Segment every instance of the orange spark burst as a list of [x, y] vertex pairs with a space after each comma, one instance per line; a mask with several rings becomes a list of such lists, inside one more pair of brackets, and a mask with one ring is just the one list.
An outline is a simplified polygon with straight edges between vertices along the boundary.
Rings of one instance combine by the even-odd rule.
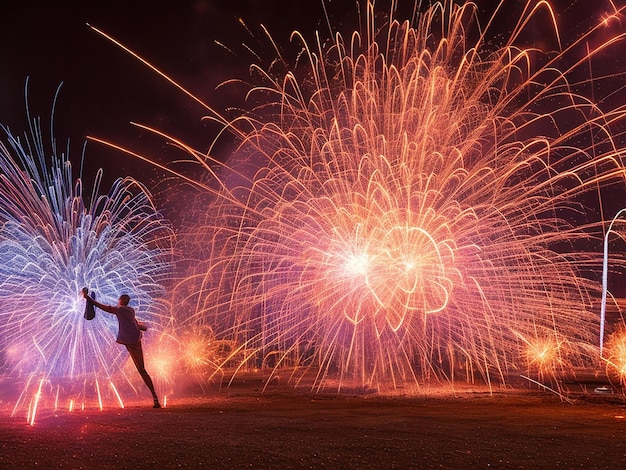
[[[213, 326], [218, 339], [236, 345], [224, 360], [240, 370], [258, 366], [295, 367], [298, 381], [311, 371], [317, 388], [351, 382], [379, 388], [453, 377], [503, 382], [521, 360], [540, 369], [594, 365], [600, 319], [593, 306], [602, 289], [589, 273], [598, 274], [603, 260], [595, 245], [602, 240], [607, 190], [626, 193], [624, 162], [626, 107], [618, 98], [625, 70], [619, 68], [599, 77], [589, 73], [594, 59], [622, 44], [622, 30], [607, 39], [603, 21], [574, 39], [560, 37], [555, 12], [547, 1], [527, 0], [509, 35], [500, 40], [490, 36], [497, 23], [511, 18], [504, 0], [484, 25], [475, 4], [446, 1], [431, 4], [414, 23], [393, 20], [377, 25], [373, 2], [365, 2], [367, 13], [363, 31], [309, 44], [298, 31], [292, 35], [303, 47], [297, 65], [291, 67], [279, 56], [270, 70], [251, 66], [257, 84], [247, 93], [252, 105], [248, 113], [230, 122], [211, 110], [211, 116], [241, 140], [229, 164], [222, 164], [174, 139], [174, 143], [204, 167], [216, 184], [196, 183], [210, 201], [197, 209], [203, 224], [193, 226], [184, 242], [196, 249], [196, 259], [174, 294], [189, 306], [189, 322]], [[529, 25], [540, 18], [548, 26], [541, 41], [528, 46]], [[615, 269], [626, 267], [624, 255], [611, 260]], [[172, 170], [173, 175], [193, 184], [193, 178]], [[520, 354], [520, 337], [529, 347]], [[212, 165], [223, 165], [219, 177]]]
[[560, 362], [559, 357], [559, 346], [552, 337], [548, 338], [536, 339], [533, 341], [529, 342], [526, 352], [527, 361], [530, 367], [537, 367], [538, 369], [543, 371], [551, 369]]
[[608, 371], [611, 373], [617, 374], [617, 375], [622, 383], [626, 377], [626, 331], [623, 329], [619, 329], [607, 339], [606, 348], [604, 352]]

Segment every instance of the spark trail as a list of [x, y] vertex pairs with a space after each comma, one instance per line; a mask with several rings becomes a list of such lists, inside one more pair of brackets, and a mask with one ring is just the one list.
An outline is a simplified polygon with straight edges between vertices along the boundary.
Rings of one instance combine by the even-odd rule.
[[[0, 296], [3, 307], [0, 313], [0, 340], [3, 377], [26, 384], [13, 412], [27, 406], [35, 410], [43, 393], [48, 399], [47, 406], [64, 407], [67, 401], [100, 403], [118, 393], [112, 380], [123, 377], [119, 370], [127, 358], [115, 344], [117, 326], [115, 317], [101, 313], [90, 323], [83, 318], [84, 302], [80, 295], [81, 287], [88, 286], [105, 302], [114, 303], [121, 293], [130, 292], [138, 306], [139, 316], [158, 331], [167, 324], [163, 284], [168, 274], [171, 254], [170, 230], [152, 203], [151, 196], [143, 185], [129, 178], [116, 180], [107, 195], [98, 195], [102, 171], [98, 170], [91, 199], [86, 202], [82, 179], [73, 180], [72, 167], [66, 154], [58, 155], [55, 148], [47, 155], [38, 119], [29, 119], [30, 132], [21, 140], [4, 127], [5, 138], [0, 147]], [[30, 397], [33, 387], [39, 391]]]
[[[251, 66], [259, 85], [249, 90], [250, 101], [259, 105], [232, 122], [210, 112], [241, 140], [237, 151], [213, 186], [197, 181], [213, 202], [200, 209], [208, 223], [188, 229], [195, 247], [204, 247], [204, 260], [195, 264], [179, 287], [183, 298], [195, 300], [190, 322], [211, 326], [216, 336], [237, 346], [223, 363], [224, 367], [270, 366], [275, 373], [292, 367], [296, 382], [312, 374], [315, 388], [339, 388], [352, 384], [383, 389], [433, 380], [507, 382], [510, 375], [531, 374], [541, 377], [598, 363], [600, 245], [604, 231], [602, 214], [608, 193], [625, 195], [623, 160], [625, 110], [619, 83], [625, 71], [595, 72], [592, 66], [623, 45], [623, 8], [609, 2], [610, 11], [586, 32], [572, 39], [561, 37], [554, 10], [547, 1], [526, 1], [508, 37], [489, 36], [513, 2], [503, 1], [483, 25], [475, 4], [434, 3], [412, 22], [392, 20], [378, 25], [372, 1], [364, 4], [368, 13], [361, 32], [309, 44], [297, 31], [291, 37], [303, 45], [297, 66], [291, 67], [279, 56], [271, 69]], [[176, 142], [214, 175], [212, 158]], [[543, 46], [527, 44], [531, 23], [540, 21]], [[617, 254], [612, 266], [624, 268], [624, 257]]]

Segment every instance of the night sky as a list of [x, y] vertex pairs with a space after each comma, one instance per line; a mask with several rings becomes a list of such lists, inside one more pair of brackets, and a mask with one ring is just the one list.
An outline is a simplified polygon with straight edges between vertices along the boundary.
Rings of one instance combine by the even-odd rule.
[[[141, 1], [84, 1], [64, 2], [10, 0], [2, 2], [0, 13], [3, 23], [0, 33], [2, 64], [0, 68], [0, 123], [8, 125], [15, 134], [26, 129], [24, 86], [29, 76], [29, 102], [32, 115], [41, 116], [47, 131], [55, 89], [63, 83], [56, 110], [54, 134], [61, 148], [70, 139], [70, 155], [73, 162], [79, 161], [85, 136], [90, 135], [109, 140], [163, 160], [176, 158], [160, 138], [153, 137], [131, 125], [131, 121], [148, 125], [179, 137], [197, 149], [205, 151], [214, 137], [216, 129], [200, 119], [206, 111], [142, 64], [89, 28], [87, 23], [105, 31], [150, 61], [220, 112], [241, 104], [244, 87], [231, 86], [216, 90], [217, 85], [227, 79], [249, 77], [248, 68], [252, 61], [268, 67], [275, 54], [258, 25], [265, 25], [289, 61], [296, 58], [299, 47], [289, 41], [290, 32], [297, 29], [311, 42], [317, 30], [323, 39], [329, 36], [322, 0], [206, 0], [159, 2]], [[87, 144], [86, 169], [105, 167], [105, 183], [127, 174], [143, 180], [161, 177], [149, 165], [96, 143]], [[592, 10], [587, 0], [554, 0], [563, 32], [582, 30], [587, 21], [602, 13], [607, 3]], [[326, 0], [326, 9], [333, 28], [345, 36], [358, 27], [359, 17], [355, 0]], [[414, 0], [400, 0], [398, 18], [410, 17]], [[490, 11], [497, 2], [478, 0], [480, 11]], [[510, 0], [511, 17], [515, 18], [522, 1]], [[380, 12], [386, 12], [388, 1], [377, 1]], [[244, 47], [243, 42], [258, 54], [258, 59]], [[226, 45], [233, 53], [217, 45], [216, 41]], [[541, 38], [541, 27], [537, 26], [536, 36]], [[240, 18], [247, 24], [249, 32], [239, 22]], [[227, 153], [226, 149], [217, 148], [217, 152]], [[87, 171], [83, 179], [90, 180]]]
[[[289, 48], [289, 34], [296, 27], [311, 35], [316, 29], [326, 28], [320, 0], [294, 1], [237, 0], [221, 1], [203, 0], [167, 2], [130, 1], [96, 2], [44, 2], [15, 0], [1, 3], [0, 14], [3, 20], [0, 36], [3, 64], [0, 70], [0, 123], [8, 125], [14, 133], [22, 133], [26, 127], [24, 88], [28, 76], [29, 104], [32, 115], [42, 117], [46, 132], [56, 87], [63, 83], [55, 114], [55, 137], [62, 145], [70, 138], [72, 162], [79, 161], [85, 135], [100, 137], [151, 155], [171, 152], [159, 138], [152, 137], [132, 126], [131, 121], [145, 124], [175, 135], [200, 150], [206, 150], [215, 135], [215, 129], [200, 120], [207, 112], [148, 68], [88, 27], [87, 22], [114, 37], [166, 72], [201, 99], [221, 112], [230, 107], [240, 105], [244, 88], [232, 86], [216, 90], [216, 86], [229, 78], [249, 78], [248, 65], [258, 60], [241, 45], [245, 42], [269, 64], [275, 55], [262, 36], [259, 24], [265, 24], [277, 41]], [[105, 167], [105, 181], [129, 174], [140, 179], [153, 171], [149, 166], [94, 142], [87, 146], [86, 163], [88, 168], [94, 165]], [[355, 1], [344, 1], [349, 7], [334, 7], [343, 17]], [[250, 27], [250, 33], [239, 23], [239, 17]], [[232, 53], [215, 43], [223, 43]]]

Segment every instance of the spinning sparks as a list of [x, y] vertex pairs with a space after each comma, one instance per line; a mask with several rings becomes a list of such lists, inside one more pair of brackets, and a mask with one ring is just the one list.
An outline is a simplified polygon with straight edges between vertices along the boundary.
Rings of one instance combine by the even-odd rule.
[[[345, 41], [339, 34], [328, 44], [309, 45], [297, 31], [292, 36], [303, 45], [299, 65], [292, 69], [279, 57], [270, 70], [252, 67], [260, 84], [249, 91], [250, 102], [258, 103], [247, 116], [230, 122], [213, 114], [241, 139], [235, 156], [219, 175], [219, 190], [183, 176], [206, 190], [215, 201], [204, 210], [209, 224], [189, 230], [207, 246], [204, 265], [196, 263], [180, 287], [185, 299], [194, 299], [190, 323], [212, 325], [218, 338], [238, 345], [224, 365], [237, 358], [238, 366], [294, 367], [296, 379], [311, 376], [316, 387], [342, 387], [349, 384], [382, 389], [433, 380], [503, 382], [532, 364], [550, 372], [598, 364], [600, 247], [607, 190], [624, 195], [623, 144], [624, 107], [618, 98], [620, 71], [590, 75], [593, 65], [622, 43], [621, 10], [614, 7], [598, 24], [572, 42], [562, 44], [554, 11], [546, 1], [528, 1], [509, 35], [496, 45], [489, 37], [494, 24], [506, 19], [513, 2], [502, 1], [493, 16], [481, 26], [475, 4], [435, 3], [414, 22], [376, 23], [373, 5], [368, 1], [365, 29]], [[527, 46], [531, 23], [540, 25], [543, 43]], [[211, 159], [177, 142], [214, 175]], [[624, 256], [615, 256], [613, 269], [624, 268]]]
[[71, 165], [66, 155], [58, 156], [54, 149], [50, 160], [46, 156], [38, 120], [31, 121], [31, 137], [21, 141], [5, 129], [7, 145], [0, 144], [0, 295], [3, 308], [0, 314], [0, 339], [3, 373], [27, 383], [15, 409], [27, 403], [33, 386], [38, 390], [31, 408], [36, 409], [38, 400], [44, 395], [52, 398], [56, 406], [66, 406], [59, 399], [97, 399], [101, 408], [103, 396], [119, 396], [112, 379], [126, 357], [115, 344], [117, 325], [115, 317], [101, 313], [90, 323], [83, 318], [85, 303], [80, 294], [81, 287], [88, 286], [103, 302], [114, 303], [122, 292], [130, 292], [137, 303], [140, 318], [158, 328], [163, 305], [157, 300], [163, 296], [162, 283], [168, 273], [170, 232], [152, 203], [149, 195], [142, 185], [131, 179], [116, 180], [107, 196], [97, 196], [101, 171], [97, 176], [90, 204], [85, 203], [80, 178], [73, 184]]

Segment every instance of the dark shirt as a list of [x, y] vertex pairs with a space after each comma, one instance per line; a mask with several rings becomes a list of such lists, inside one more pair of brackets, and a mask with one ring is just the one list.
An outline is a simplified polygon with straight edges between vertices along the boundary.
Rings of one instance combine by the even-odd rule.
[[118, 331], [117, 342], [121, 344], [135, 344], [141, 340], [141, 332], [137, 323], [134, 309], [128, 306], [108, 306], [102, 305], [101, 309], [107, 312], [116, 315], [119, 327]]

